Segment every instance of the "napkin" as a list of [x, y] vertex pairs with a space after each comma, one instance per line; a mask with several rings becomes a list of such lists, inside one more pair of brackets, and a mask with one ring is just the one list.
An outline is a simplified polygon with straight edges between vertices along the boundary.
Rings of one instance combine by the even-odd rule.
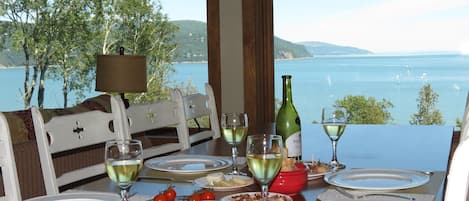
[[[343, 194], [332, 188], [330, 188], [325, 191], [319, 194], [317, 198], [318, 200], [323, 201], [354, 201], [358, 200], [363, 201], [377, 201], [375, 200], [384, 201], [402, 201], [406, 199], [401, 198], [386, 196], [374, 196], [366, 197], [359, 199], [355, 199], [349, 198], [343, 195]], [[408, 195], [415, 198], [415, 201], [433, 201], [435, 196], [434, 195], [426, 194], [417, 194], [405, 193], [405, 195]], [[367, 193], [368, 192], [352, 190], [348, 190], [346, 191], [352, 194], [358, 195]]]

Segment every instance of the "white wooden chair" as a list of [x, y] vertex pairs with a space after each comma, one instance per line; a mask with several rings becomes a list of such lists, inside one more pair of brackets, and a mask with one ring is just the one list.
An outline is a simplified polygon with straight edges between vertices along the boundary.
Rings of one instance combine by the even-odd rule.
[[465, 109], [462, 122], [460, 134], [460, 143], [464, 141], [469, 137], [469, 92], [467, 95]]
[[160, 100], [152, 103], [133, 104], [132, 103], [126, 111], [127, 118], [123, 117], [124, 119], [128, 119], [129, 124], [125, 124], [122, 129], [128, 130], [130, 127], [130, 135], [126, 135], [130, 138], [130, 136], [139, 133], [156, 129], [170, 127], [176, 127], [177, 135], [177, 142], [170, 142], [159, 145], [155, 145], [144, 149], [144, 158], [146, 159], [160, 155], [182, 150], [189, 148], [189, 144], [185, 127], [184, 121], [179, 118], [184, 111], [174, 101], [170, 100]]
[[183, 96], [180, 90], [176, 89], [171, 90], [171, 97], [176, 101], [178, 105], [184, 109], [184, 116], [179, 118], [184, 118], [185, 128], [186, 126], [187, 133], [189, 133], [189, 129], [187, 121], [205, 116], [209, 117], [210, 124], [210, 128], [207, 130], [203, 130], [192, 134], [188, 137], [190, 145], [191, 144], [204, 140], [211, 138], [215, 139], [220, 137], [220, 129], [214, 95], [212, 88], [207, 82], [205, 85], [206, 94], [197, 93]]
[[21, 196], [19, 183], [14, 155], [12, 145], [9, 127], [6, 119], [2, 112], [0, 113], [0, 160], [1, 174], [3, 181], [3, 187], [5, 195], [0, 197], [0, 201], [22, 201]]
[[469, 166], [467, 163], [467, 157], [469, 153], [469, 140], [465, 140], [460, 142], [453, 155], [451, 160], [450, 167], [447, 178], [445, 193], [445, 201], [466, 201], [468, 197], [469, 179]]
[[[52, 154], [68, 151], [102, 143], [104, 148], [104, 142], [112, 139], [122, 138], [123, 133], [114, 126], [115, 133], [109, 128], [110, 122], [115, 119], [115, 114], [103, 112], [98, 110], [80, 113], [53, 117], [50, 121], [45, 124], [42, 116], [40, 112], [36, 107], [32, 107], [31, 109], [40, 159], [43, 176], [47, 195], [59, 194], [59, 187], [79, 181], [88, 178], [106, 173], [104, 163], [104, 150], [103, 153], [103, 159], [102, 163], [67, 172], [57, 177], [53, 162]], [[117, 104], [118, 98], [111, 96], [111, 104]]]

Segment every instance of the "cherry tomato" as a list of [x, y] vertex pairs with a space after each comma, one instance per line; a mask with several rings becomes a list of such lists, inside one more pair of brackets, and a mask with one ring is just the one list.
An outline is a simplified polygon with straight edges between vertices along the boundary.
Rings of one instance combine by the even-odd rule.
[[212, 191], [204, 191], [200, 194], [201, 200], [215, 200], [215, 193]]
[[155, 195], [153, 199], [153, 201], [169, 201], [168, 199], [164, 194], [160, 193], [156, 195]]
[[200, 194], [196, 193], [194, 193], [188, 197], [188, 200], [191, 201], [201, 201], [201, 197]]
[[167, 198], [168, 201], [174, 201], [176, 197], [176, 192], [172, 186], [170, 186], [169, 188], [168, 186], [168, 190], [167, 188], [163, 193]]

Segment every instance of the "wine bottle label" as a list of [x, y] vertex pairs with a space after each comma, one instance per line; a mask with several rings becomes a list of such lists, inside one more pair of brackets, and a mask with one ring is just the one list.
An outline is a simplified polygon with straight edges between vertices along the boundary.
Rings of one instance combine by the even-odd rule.
[[301, 139], [301, 132], [299, 131], [289, 136], [286, 140], [286, 146], [288, 150], [288, 157], [294, 157], [301, 156], [302, 152]]

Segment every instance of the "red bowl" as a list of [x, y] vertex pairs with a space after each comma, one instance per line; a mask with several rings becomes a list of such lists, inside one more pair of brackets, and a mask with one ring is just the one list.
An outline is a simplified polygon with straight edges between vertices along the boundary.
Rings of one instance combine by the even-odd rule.
[[308, 169], [307, 168], [304, 164], [300, 163], [295, 164], [298, 169], [299, 170], [284, 172], [280, 171], [272, 183], [269, 189], [270, 192], [275, 192], [290, 195], [294, 195], [298, 193], [303, 189], [307, 182], [307, 173]]

